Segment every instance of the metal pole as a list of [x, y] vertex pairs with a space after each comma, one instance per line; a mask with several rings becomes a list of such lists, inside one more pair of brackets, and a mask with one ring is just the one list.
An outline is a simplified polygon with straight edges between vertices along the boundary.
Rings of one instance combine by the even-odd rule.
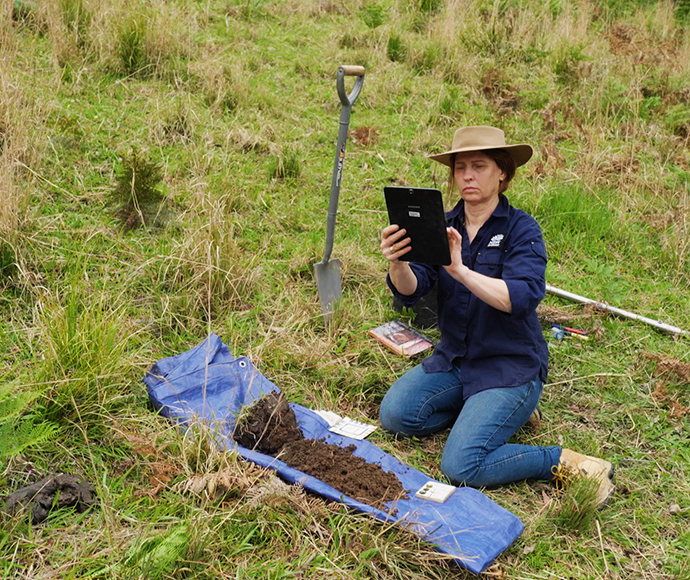
[[674, 326], [670, 325], [627, 311], [575, 294], [556, 288], [552, 286], [546, 285], [546, 291], [557, 296], [576, 302], [587, 304], [591, 304], [597, 309], [611, 312], [620, 316], [635, 320], [641, 321], [667, 333], [690, 336], [690, 332], [686, 331]]

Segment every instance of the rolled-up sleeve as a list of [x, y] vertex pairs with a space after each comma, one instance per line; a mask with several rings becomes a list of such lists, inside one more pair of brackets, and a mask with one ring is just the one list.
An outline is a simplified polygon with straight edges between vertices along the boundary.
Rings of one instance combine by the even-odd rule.
[[531, 227], [525, 229], [519, 237], [512, 242], [511, 248], [505, 260], [502, 278], [506, 283], [510, 295], [513, 317], [522, 318], [526, 317], [535, 310], [545, 295], [545, 274], [547, 262], [546, 250], [542, 235], [538, 226], [535, 221]]
[[391, 281], [390, 274], [387, 275], [386, 281], [394, 296], [399, 299], [402, 304], [406, 307], [412, 307], [417, 301], [428, 293], [436, 282], [438, 275], [437, 267], [414, 263], [409, 264], [417, 280], [417, 287], [414, 293], [410, 295], [405, 295], [400, 293]]

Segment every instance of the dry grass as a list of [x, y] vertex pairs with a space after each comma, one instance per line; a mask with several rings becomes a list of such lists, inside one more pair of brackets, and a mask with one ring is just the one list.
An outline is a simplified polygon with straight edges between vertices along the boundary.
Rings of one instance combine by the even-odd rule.
[[0, 235], [6, 240], [14, 240], [17, 231], [25, 218], [28, 199], [26, 187], [24, 165], [31, 165], [35, 157], [35, 151], [32, 147], [30, 125], [25, 121], [37, 113], [36, 109], [30, 105], [12, 68], [12, 63], [16, 53], [3, 45], [0, 55]]

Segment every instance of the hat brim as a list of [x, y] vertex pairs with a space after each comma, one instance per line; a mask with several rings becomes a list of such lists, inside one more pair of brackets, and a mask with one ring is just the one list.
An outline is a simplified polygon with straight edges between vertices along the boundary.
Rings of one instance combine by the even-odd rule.
[[450, 167], [454, 156], [458, 153], [476, 151], [483, 151], [499, 149], [505, 150], [511, 157], [515, 163], [516, 168], [523, 165], [533, 156], [533, 150], [531, 146], [526, 144], [519, 144], [517, 145], [503, 145], [483, 147], [473, 147], [461, 148], [433, 155], [428, 156], [428, 158]]

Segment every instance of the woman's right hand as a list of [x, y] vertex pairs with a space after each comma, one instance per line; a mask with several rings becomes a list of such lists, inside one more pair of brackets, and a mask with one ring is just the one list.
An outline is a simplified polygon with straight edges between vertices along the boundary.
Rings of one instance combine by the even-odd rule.
[[407, 253], [412, 249], [410, 245], [411, 238], [405, 236], [407, 232], [405, 229], [400, 229], [398, 225], [394, 224], [388, 226], [382, 230], [380, 248], [384, 256], [389, 262], [394, 263], [398, 262], [400, 257]]

